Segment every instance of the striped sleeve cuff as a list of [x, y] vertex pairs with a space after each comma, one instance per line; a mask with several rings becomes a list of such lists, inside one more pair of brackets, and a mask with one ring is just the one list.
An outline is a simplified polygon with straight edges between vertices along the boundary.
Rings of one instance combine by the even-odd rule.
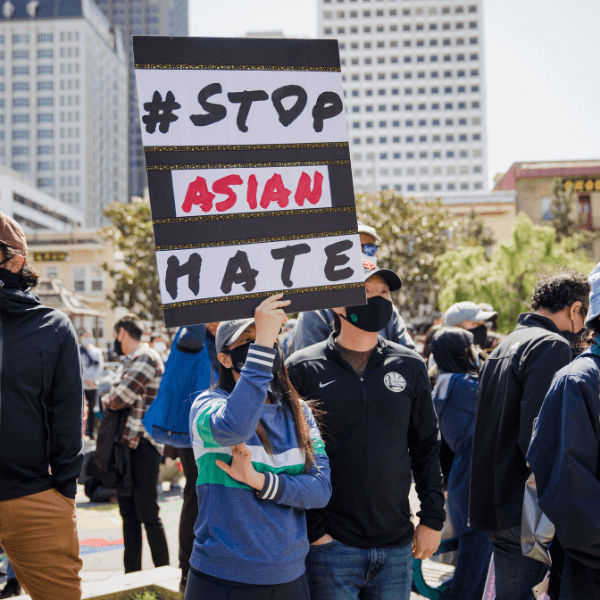
[[279, 500], [283, 494], [285, 487], [285, 483], [284, 479], [270, 472], [264, 472], [265, 478], [265, 482], [263, 488], [256, 493], [259, 499], [275, 501], [275, 502]]
[[261, 345], [251, 344], [248, 353], [245, 365], [246, 367], [260, 370], [271, 373], [276, 353], [276, 349], [262, 346]]

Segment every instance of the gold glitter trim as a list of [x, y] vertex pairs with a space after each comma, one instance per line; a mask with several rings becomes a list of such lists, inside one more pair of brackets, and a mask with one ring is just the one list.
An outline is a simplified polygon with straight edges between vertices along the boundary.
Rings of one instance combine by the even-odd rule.
[[192, 222], [213, 221], [276, 216], [301, 216], [313, 214], [326, 214], [346, 212], [355, 212], [355, 207], [330, 207], [326, 208], [302, 209], [283, 211], [266, 211], [254, 213], [238, 213], [210, 215], [188, 217], [152, 219], [153, 225], [187, 223]]
[[210, 164], [206, 163], [198, 164], [168, 165], [151, 165], [146, 167], [147, 171], [182, 170], [211, 169], [240, 168], [284, 167], [291, 166], [308, 166], [327, 165], [331, 166], [338, 165], [351, 165], [350, 160], [340, 160], [318, 161], [311, 161], [266, 162], [244, 163], [218, 163]]
[[352, 235], [358, 234], [358, 230], [340, 230], [338, 231], [316, 233], [292, 235], [245, 239], [241, 240], [231, 240], [177, 245], [156, 246], [156, 252], [163, 251], [168, 251], [205, 248], [210, 247], [218, 247], [262, 243], [297, 240]]
[[303, 293], [332, 291], [341, 290], [364, 288], [364, 281], [357, 283], [353, 283], [325, 286], [318, 286], [307, 288], [286, 289], [222, 297], [217, 297], [167, 304], [162, 304], [162, 310], [165, 310], [227, 302], [249, 299], [254, 299], [265, 298], [277, 293], [284, 293], [286, 296]]
[[328, 143], [301, 143], [279, 144], [247, 145], [209, 146], [148, 146], [144, 147], [144, 152], [193, 152], [216, 151], [239, 151], [262, 150], [306, 149], [331, 148], [349, 148], [349, 142], [332, 142]]
[[305, 66], [280, 66], [258, 65], [225, 65], [203, 64], [199, 65], [195, 64], [177, 64], [179, 63], [161, 64], [135, 63], [135, 69], [164, 70], [230, 70], [253, 71], [301, 71], [324, 72], [341, 72], [341, 67]]

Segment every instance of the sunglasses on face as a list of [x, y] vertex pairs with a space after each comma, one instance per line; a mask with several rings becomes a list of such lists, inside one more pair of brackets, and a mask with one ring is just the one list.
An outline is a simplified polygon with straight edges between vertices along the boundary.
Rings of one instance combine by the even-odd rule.
[[368, 244], [361, 244], [362, 252], [367, 256], [375, 256], [377, 249], [378, 248], [376, 244], [370, 243], [366, 243]]

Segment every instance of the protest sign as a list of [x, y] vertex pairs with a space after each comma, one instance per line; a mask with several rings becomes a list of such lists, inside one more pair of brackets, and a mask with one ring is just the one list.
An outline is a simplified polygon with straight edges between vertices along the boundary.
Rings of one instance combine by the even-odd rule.
[[282, 290], [291, 302], [288, 312], [366, 303], [344, 111], [342, 81], [336, 40], [310, 40], [134, 37], [133, 44], [142, 138], [145, 152], [163, 313], [166, 327], [253, 316], [254, 308], [267, 296]]

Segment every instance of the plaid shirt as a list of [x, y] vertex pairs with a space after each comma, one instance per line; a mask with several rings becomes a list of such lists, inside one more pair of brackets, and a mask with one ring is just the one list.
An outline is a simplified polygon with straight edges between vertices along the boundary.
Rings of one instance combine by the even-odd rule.
[[164, 372], [164, 365], [159, 354], [145, 343], [141, 343], [128, 357], [129, 363], [125, 368], [120, 382], [112, 389], [108, 399], [108, 408], [112, 410], [131, 408], [121, 441], [133, 449], [137, 449], [141, 436], [148, 440], [162, 453], [162, 445], [157, 444], [148, 433], [142, 423], [143, 418], [147, 409], [157, 395], [161, 379]]

